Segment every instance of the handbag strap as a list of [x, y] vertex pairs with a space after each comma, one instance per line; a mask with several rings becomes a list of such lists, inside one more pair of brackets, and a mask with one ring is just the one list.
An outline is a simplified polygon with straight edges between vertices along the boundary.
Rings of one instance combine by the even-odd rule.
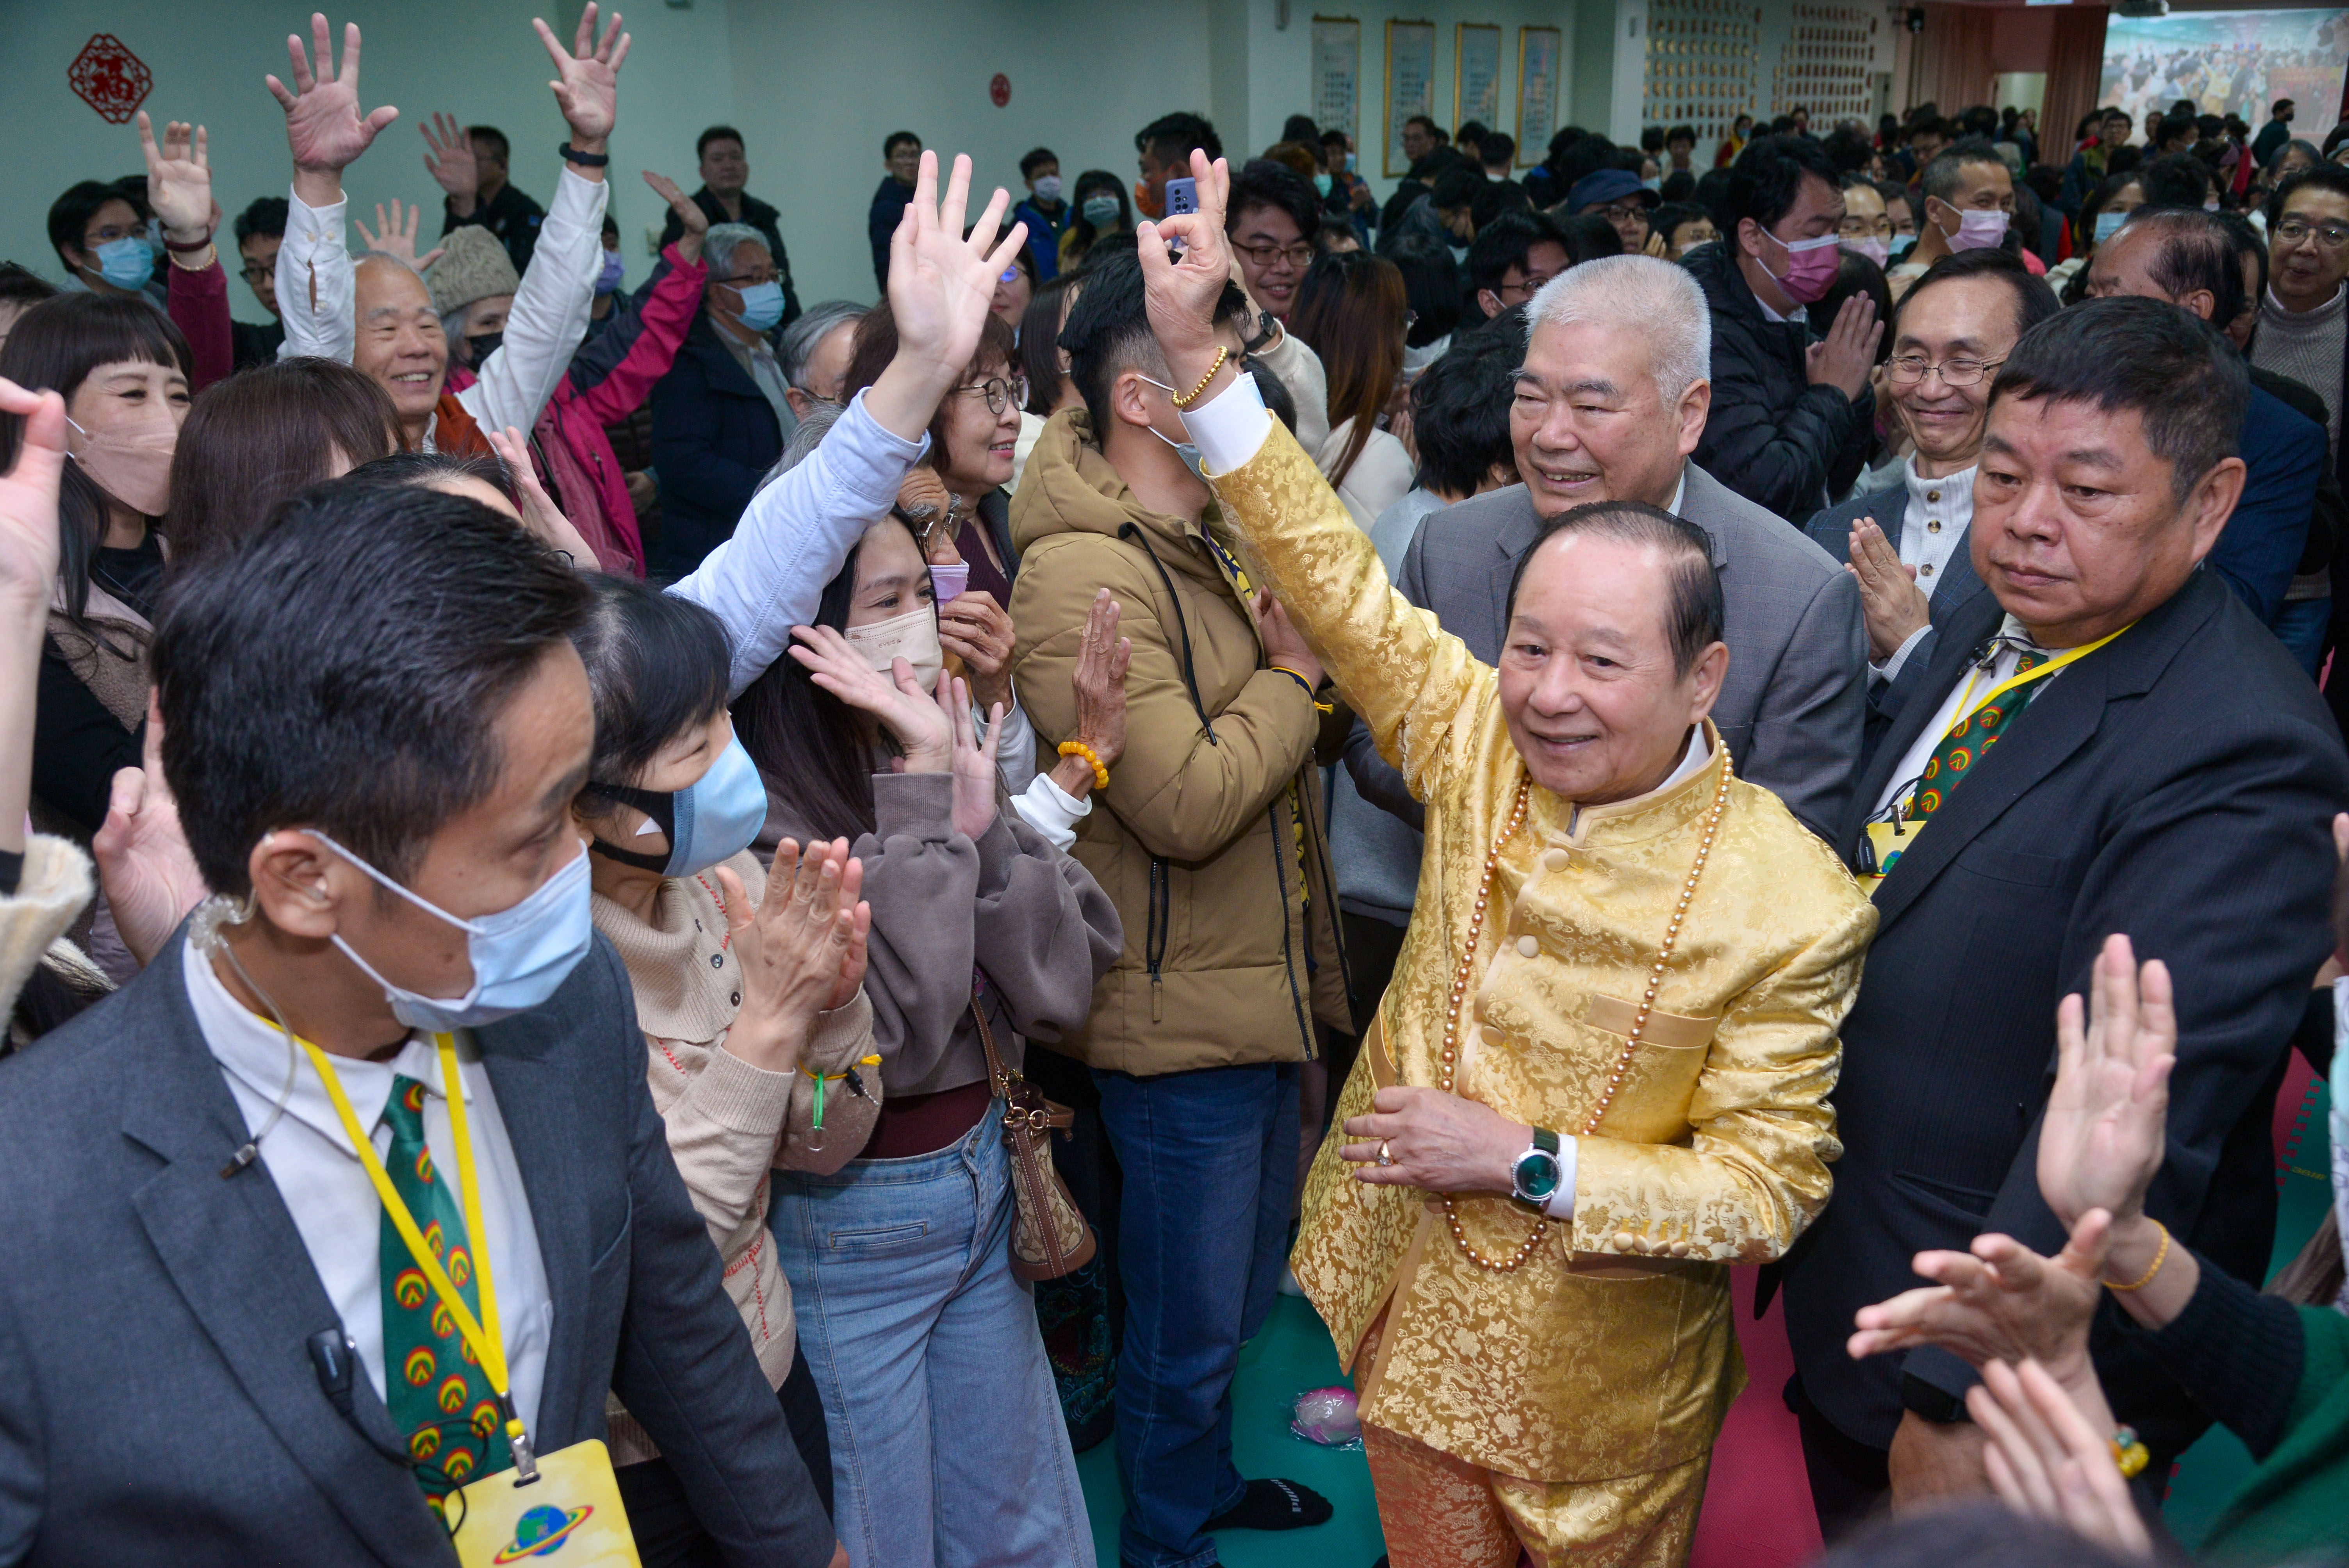
[[1015, 1086], [1011, 1075], [1001, 1060], [979, 995], [975, 986], [969, 1007], [981, 1041], [991, 1088], [998, 1097], [1008, 1100]]

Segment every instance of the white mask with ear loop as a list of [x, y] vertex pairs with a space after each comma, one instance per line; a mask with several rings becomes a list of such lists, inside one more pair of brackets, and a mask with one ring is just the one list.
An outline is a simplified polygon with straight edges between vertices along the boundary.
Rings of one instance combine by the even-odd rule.
[[[1196, 443], [1174, 441], [1157, 430], [1154, 426], [1149, 426], [1150, 432], [1173, 449], [1188, 470], [1203, 484], [1209, 483]], [[1168, 393], [1170, 398], [1180, 394], [1177, 389], [1145, 376], [1137, 371], [1136, 375], [1145, 382]]]

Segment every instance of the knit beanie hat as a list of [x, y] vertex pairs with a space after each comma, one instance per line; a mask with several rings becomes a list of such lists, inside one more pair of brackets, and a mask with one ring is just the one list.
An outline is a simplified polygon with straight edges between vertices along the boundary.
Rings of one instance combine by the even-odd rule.
[[445, 315], [478, 300], [495, 295], [514, 294], [519, 288], [519, 278], [503, 244], [483, 226], [470, 224], [454, 229], [440, 241], [445, 253], [425, 273], [436, 313]]

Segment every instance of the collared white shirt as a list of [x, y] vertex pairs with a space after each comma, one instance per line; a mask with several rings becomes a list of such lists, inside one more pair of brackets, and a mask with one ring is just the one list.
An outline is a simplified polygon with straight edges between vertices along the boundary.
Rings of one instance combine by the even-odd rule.
[[[1980, 706], [1997, 685], [2015, 674], [2023, 650], [2032, 649], [2054, 656], [2061, 650], [2047, 650], [2039, 646], [2019, 621], [2010, 614], [2002, 622], [1993, 655], [1987, 668], [1970, 668], [1962, 673], [1893, 771], [1874, 809], [1879, 814], [1897, 799], [1904, 800], [1912, 794], [1920, 775], [1945, 735], [1962, 715]], [[2042, 677], [2042, 684], [2060, 678], [2060, 671]]]
[[[1915, 584], [1930, 602], [1947, 573], [1950, 561], [1965, 546], [1973, 510], [1972, 490], [1978, 465], [1934, 480], [1920, 477], [1913, 455], [1901, 465], [1907, 500], [1894, 542], [1902, 563], [1915, 570]], [[1878, 681], [1895, 680], [1929, 628], [1920, 625], [1881, 665], [1871, 665], [1871, 677]]]
[[[286, 1111], [260, 1144], [260, 1159], [290, 1212], [320, 1281], [379, 1398], [386, 1392], [380, 1260], [383, 1208], [313, 1064], [298, 1050]], [[485, 1068], [467, 1035], [459, 1034], [460, 1078], [465, 1094], [490, 1262], [516, 1411], [532, 1433], [536, 1429], [554, 1313], [527, 1194]], [[274, 1025], [254, 1016], [228, 993], [207, 956], [190, 942], [182, 957], [185, 981], [196, 1020], [252, 1134], [259, 1131], [287, 1081], [287, 1043]], [[336, 1057], [333, 1064], [357, 1119], [372, 1131], [379, 1157], [389, 1146], [390, 1130], [381, 1120], [397, 1074], [426, 1084], [424, 1130], [434, 1164], [453, 1192], [458, 1167], [435, 1044], [429, 1037], [413, 1033], [396, 1057], [386, 1063]], [[254, 1290], [272, 1289], [269, 1281], [255, 1280]]]

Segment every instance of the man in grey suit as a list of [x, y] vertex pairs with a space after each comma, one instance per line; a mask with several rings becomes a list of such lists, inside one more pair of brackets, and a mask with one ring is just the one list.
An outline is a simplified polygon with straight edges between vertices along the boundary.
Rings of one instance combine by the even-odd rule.
[[[625, 969], [590, 923], [588, 876], [570, 805], [585, 779], [594, 729], [586, 673], [569, 639], [593, 608], [579, 578], [506, 520], [468, 498], [349, 480], [295, 500], [271, 528], [180, 583], [153, 648], [171, 782], [191, 851], [215, 896], [129, 985], [0, 1067], [0, 1563], [208, 1566], [457, 1563], [449, 1529], [543, 1465], [529, 1502], [597, 1530], [619, 1522], [573, 1477], [615, 1391], [654, 1439], [729, 1563], [807, 1568], [846, 1563], [721, 1278], [721, 1261], [667, 1151]], [[62, 409], [32, 415], [28, 449], [62, 447]], [[346, 1126], [377, 1146], [371, 1172]], [[430, 1259], [396, 1223], [406, 1210]]]
[[2023, 333], [2058, 313], [2054, 292], [2008, 251], [1983, 249], [1951, 254], [1917, 281], [1896, 308], [1894, 350], [1886, 368], [1887, 393], [1915, 446], [1899, 481], [1812, 516], [1805, 531], [1847, 566], [1857, 584], [1869, 646], [1869, 737], [1893, 722], [1935, 661], [1940, 629], [1962, 616], [1987, 588], [1972, 568], [1969, 542], [1974, 479], [1992, 380]]
[[[1528, 306], [1529, 337], [1513, 399], [1510, 428], [1521, 482], [1428, 515], [1407, 552], [1396, 586], [1487, 662], [1497, 663], [1505, 633], [1506, 592], [1519, 558], [1535, 540], [1541, 519], [1591, 501], [1630, 499], [1668, 510], [1708, 532], [1725, 599], [1729, 670], [1713, 716], [1742, 777], [1771, 789], [1816, 834], [1833, 837], [1862, 747], [1866, 655], [1858, 594], [1850, 574], [1791, 525], [1731, 491], [1691, 461], [1710, 407], [1711, 319], [1701, 290], [1682, 268], [1653, 258], [1629, 256], [1584, 263], [1551, 281]], [[1361, 794], [1417, 827], [1419, 811], [1357, 723], [1347, 748], [1348, 765]]]

